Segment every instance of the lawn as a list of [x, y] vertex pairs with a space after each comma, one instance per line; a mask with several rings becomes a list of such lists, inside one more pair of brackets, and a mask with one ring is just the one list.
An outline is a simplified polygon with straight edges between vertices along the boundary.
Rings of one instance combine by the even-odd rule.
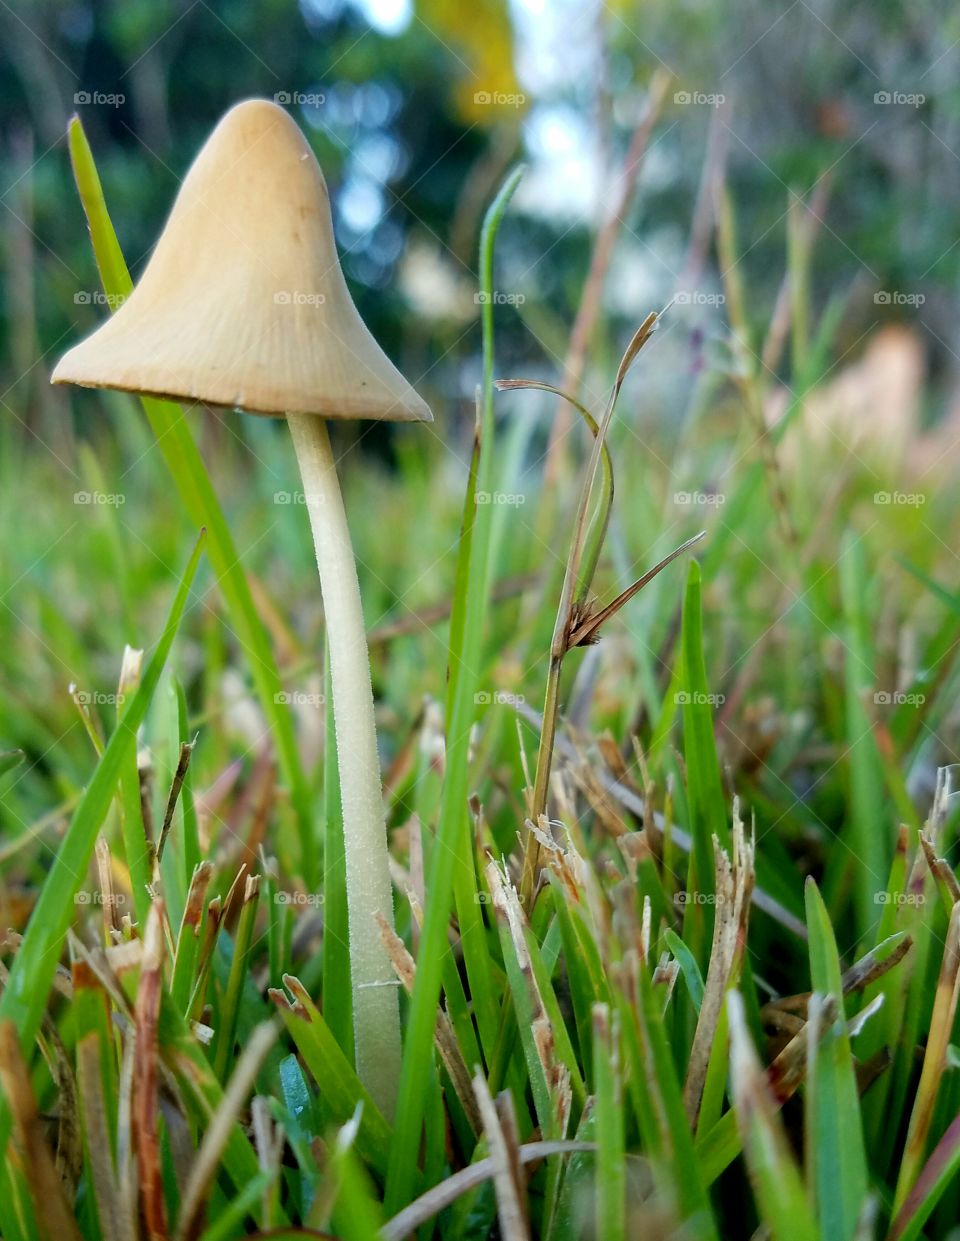
[[[343, 698], [310, 539], [311, 507], [282, 421], [119, 392], [69, 390], [62, 436], [3, 427], [0, 628], [0, 901], [5, 929], [0, 1002], [0, 1234], [5, 1238], [230, 1238], [244, 1235], [421, 1238], [927, 1238], [951, 1236], [960, 1203], [960, 1085], [955, 1027], [960, 980], [960, 892], [956, 864], [960, 606], [955, 458], [951, 425], [923, 426], [908, 330], [893, 324], [853, 338], [843, 290], [822, 302], [810, 297], [810, 269], [821, 232], [808, 196], [781, 223], [780, 293], [762, 314], [745, 270], [737, 195], [719, 192], [714, 329], [692, 346], [689, 293], [643, 310], [612, 356], [593, 358], [588, 382], [546, 350], [534, 371], [510, 372], [511, 339], [536, 313], [497, 293], [517, 286], [516, 246], [498, 251], [526, 171], [518, 165], [489, 197], [475, 265], [482, 338], [475, 415], [369, 433], [371, 424], [339, 421], [330, 429], [358, 571], [371, 668], [395, 922], [356, 893], [378, 850], [356, 846], [341, 731], [358, 710]], [[79, 196], [63, 209], [85, 214], [106, 307], [121, 315], [131, 282], [81, 122], [72, 121], [68, 145]], [[372, 1008], [357, 979], [363, 939], [389, 963]], [[387, 1020], [399, 1000], [400, 1043]]]

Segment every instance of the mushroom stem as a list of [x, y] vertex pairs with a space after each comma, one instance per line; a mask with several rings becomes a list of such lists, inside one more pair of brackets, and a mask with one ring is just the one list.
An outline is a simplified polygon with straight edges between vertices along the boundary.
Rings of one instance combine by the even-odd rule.
[[368, 651], [356, 566], [325, 419], [314, 415], [288, 414], [287, 418], [301, 474], [319, 571], [331, 670], [334, 717], [343, 820], [356, 1065], [360, 1079], [386, 1118], [393, 1118], [401, 1061], [398, 985], [375, 918], [378, 912], [393, 927], [394, 913]]

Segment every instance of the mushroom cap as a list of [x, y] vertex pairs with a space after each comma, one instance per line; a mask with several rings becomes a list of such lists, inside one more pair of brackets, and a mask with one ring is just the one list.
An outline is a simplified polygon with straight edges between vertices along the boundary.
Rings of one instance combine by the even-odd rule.
[[296, 412], [326, 417], [432, 422], [430, 410], [381, 350], [359, 315], [345, 283], [336, 251], [327, 187], [318, 164], [302, 132], [281, 107], [256, 98], [236, 105], [224, 116], [190, 167], [163, 231], [136, 287], [108, 321], [64, 355], [53, 372], [52, 382], [111, 388], [274, 415]]

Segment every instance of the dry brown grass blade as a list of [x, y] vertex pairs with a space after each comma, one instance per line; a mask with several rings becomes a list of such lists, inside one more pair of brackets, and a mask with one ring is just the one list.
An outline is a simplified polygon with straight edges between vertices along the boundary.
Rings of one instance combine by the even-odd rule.
[[124, 1020], [133, 1021], [133, 1004], [121, 981], [124, 975], [140, 971], [143, 955], [144, 942], [139, 939], [129, 941], [104, 949], [98, 948], [88, 949], [73, 933], [69, 931], [68, 942], [74, 967], [81, 962], [107, 994]]
[[[55, 992], [72, 1002], [73, 993], [71, 976], [64, 966], [58, 964], [52, 985]], [[2, 941], [3, 951], [14, 953], [19, 949], [23, 936], [15, 931], [8, 929]], [[6, 987], [9, 976], [9, 971], [6, 965], [0, 960], [0, 987]]]
[[497, 922], [507, 928], [513, 943], [518, 965], [527, 988], [532, 1008], [531, 1034], [550, 1094], [555, 1103], [563, 1091], [568, 1072], [557, 1058], [553, 1029], [538, 985], [534, 975], [525, 937], [526, 920], [523, 913], [517, 891], [495, 863], [491, 862], [484, 868]]
[[270, 1205], [279, 1201], [278, 1183], [286, 1137], [283, 1127], [272, 1119], [270, 1112], [271, 1100], [264, 1096], [256, 1095], [251, 1104], [251, 1119], [255, 1146], [261, 1170], [269, 1174], [272, 1183], [264, 1190], [263, 1203], [263, 1219], [271, 1218]]
[[[778, 1105], [785, 1103], [796, 1091], [802, 1083], [806, 1074], [808, 1046], [810, 1031], [805, 1021], [798, 1032], [786, 1045], [766, 1069], [767, 1083]], [[824, 1028], [828, 1030], [837, 1016], [837, 1002], [833, 996], [826, 996], [821, 1010]]]
[[173, 779], [168, 797], [157, 848], [157, 862], [160, 862], [173, 819], [176, 806], [190, 762], [196, 742], [195, 738], [193, 742], [181, 743], [177, 767]]
[[248, 863], [244, 861], [240, 865], [236, 875], [223, 901], [221, 919], [222, 925], [228, 928], [239, 911], [244, 899], [245, 883], [246, 878], [249, 873]]
[[[866, 989], [902, 961], [912, 946], [912, 939], [903, 932], [898, 932], [867, 953], [844, 972], [841, 980], [843, 997]], [[811, 992], [804, 992], [771, 1001], [762, 1006], [760, 1013], [761, 1019], [768, 1028], [793, 1035], [802, 1027], [806, 1019]], [[871, 1010], [873, 1005], [868, 1005], [859, 1016]]]
[[505, 1133], [485, 1079], [479, 1072], [474, 1078], [473, 1085], [492, 1164], [492, 1173], [497, 1202], [500, 1235], [507, 1241], [529, 1241], [530, 1235], [525, 1203], [525, 1191], [516, 1151]]
[[118, 1241], [137, 1241], [133, 1218], [125, 1209], [111, 1154], [111, 1142], [102, 1090], [100, 1047], [96, 1034], [90, 1034], [79, 1040], [76, 1049], [77, 1065], [93, 1193], [103, 1236]]
[[508, 1089], [498, 1093], [495, 1104], [502, 1132], [507, 1143], [511, 1169], [525, 1215], [526, 1222], [529, 1229], [529, 1213], [527, 1209], [526, 1193], [527, 1177], [523, 1174], [520, 1156], [520, 1138], [518, 1121], [512, 1094]]
[[123, 1039], [118, 1095], [117, 1142], [117, 1166], [121, 1200], [124, 1212], [132, 1219], [137, 1219], [138, 1180], [137, 1176], [138, 1166], [133, 1144], [133, 1099], [136, 1040], [131, 1029]]
[[922, 1069], [911, 1114], [896, 1190], [893, 1215], [900, 1210], [921, 1169], [947, 1056], [960, 990], [960, 904], [955, 904], [952, 909], [936, 991]]
[[[659, 69], [651, 79], [646, 108], [633, 134], [620, 176], [619, 185], [615, 187], [612, 206], [598, 233], [591, 257], [590, 265], [571, 333], [561, 388], [577, 397], [581, 388], [589, 343], [600, 313], [603, 287], [616, 242], [632, 197], [653, 129], [661, 112], [672, 74]], [[548, 485], [556, 480], [559, 447], [569, 426], [569, 410], [562, 405], [552, 428], [544, 476]]]
[[44, 1019], [42, 1035], [38, 1043], [55, 1085], [57, 1104], [56, 1168], [69, 1201], [73, 1199], [82, 1174], [83, 1162], [83, 1144], [77, 1084], [72, 1059], [68, 1054], [55, 1022], [47, 1015]]
[[[383, 1225], [380, 1231], [383, 1241], [401, 1241], [460, 1197], [491, 1178], [494, 1170], [493, 1160], [487, 1157], [465, 1167], [425, 1192]], [[595, 1142], [575, 1140], [551, 1140], [524, 1144], [519, 1149], [519, 1158], [522, 1165], [538, 1164], [547, 1158], [559, 1155], [596, 1152]]]
[[65, 1196], [43, 1129], [31, 1084], [29, 1069], [23, 1056], [15, 1026], [12, 1022], [2, 1022], [0, 1026], [0, 1080], [12, 1114], [16, 1141], [21, 1153], [21, 1168], [29, 1186], [36, 1215], [36, 1222], [44, 1241], [80, 1241], [80, 1235]]
[[[93, 1194], [103, 1237], [118, 1241], [136, 1241], [136, 1229], [131, 1204], [124, 1202], [113, 1159], [113, 1147], [103, 1091], [103, 1071], [100, 1040], [96, 1032], [91, 1032], [79, 1039], [75, 1049], [78, 1085]], [[100, 993], [106, 1005], [108, 993], [86, 960], [76, 957], [72, 966], [75, 991], [87, 990]]]
[[952, 867], [946, 859], [937, 855], [933, 840], [922, 831], [919, 834], [920, 844], [930, 870], [943, 896], [946, 905], [949, 909], [960, 900], [960, 884]]
[[[642, 820], [645, 815], [649, 816], [651, 826], [659, 833], [663, 833], [666, 823], [664, 815], [658, 812], [650, 813], [643, 800], [634, 790], [619, 783], [606, 772], [597, 771], [595, 775], [600, 786], [617, 804]], [[801, 940], [806, 941], [808, 937], [805, 924], [777, 900], [760, 888], [753, 888], [752, 903]], [[569, 766], [584, 759], [569, 738], [563, 735], [557, 735], [557, 751]], [[670, 823], [670, 842], [684, 852], [689, 854], [692, 844], [690, 833]], [[536, 729], [542, 728], [542, 715], [526, 703], [517, 705], [516, 712]]]
[[104, 834], [100, 833], [97, 838], [95, 852], [101, 898], [101, 911], [104, 923], [105, 938], [108, 943], [112, 941], [115, 934], [119, 935], [121, 926], [119, 910], [120, 902], [115, 891], [113, 879], [113, 865], [109, 845]]
[[706, 1076], [726, 993], [735, 979], [745, 946], [751, 894], [754, 884], [754, 843], [746, 838], [736, 798], [733, 809], [732, 860], [714, 836], [716, 879], [716, 905], [710, 961], [684, 1088], [684, 1103], [692, 1128], [696, 1125]]
[[[653, 335], [660, 317], [657, 312], [650, 312], [636, 331], [631, 339], [619, 365], [610, 404], [614, 403], [632, 365], [639, 353]], [[601, 431], [605, 433], [606, 427], [601, 422]], [[609, 415], [604, 420], [609, 423]]]
[[151, 906], [146, 925], [140, 979], [135, 1005], [135, 1040], [132, 1125], [139, 1165], [140, 1199], [144, 1222], [151, 1241], [165, 1241], [168, 1234], [158, 1127], [159, 1054], [157, 1029], [163, 984], [164, 939], [160, 903], [155, 901]]
[[184, 908], [178, 942], [183, 938], [187, 930], [191, 931], [195, 937], [199, 935], [207, 891], [214, 872], [213, 864], [208, 861], [203, 861], [196, 866], [193, 873]]
[[596, 826], [617, 841], [625, 836], [629, 830], [617, 801], [612, 797], [602, 781], [595, 765], [586, 759], [570, 767], [570, 772], [575, 783], [588, 802], [596, 817]]
[[[435, 1042], [454, 1089], [475, 1134], [482, 1132], [482, 1122], [471, 1084], [470, 1074], [464, 1061], [452, 1025], [442, 1007], [438, 1006], [435, 1034]], [[408, 994], [413, 994], [416, 966], [413, 958], [398, 935], [378, 911], [375, 915], [381, 933], [381, 937], [398, 978]]]
[[701, 531], [678, 547], [649, 570], [607, 605], [598, 612], [587, 615], [573, 628], [568, 637], [568, 648], [589, 644], [598, 640], [600, 628], [664, 569], [676, 559], [705, 536], [706, 531]]
[[886, 957], [878, 955], [885, 944], [879, 945], [857, 961], [842, 976], [842, 988], [844, 996], [862, 990], [876, 981], [899, 963], [911, 948], [913, 941], [909, 935], [903, 935]]
[[176, 1235], [177, 1241], [192, 1241], [200, 1232], [206, 1200], [214, 1178], [219, 1168], [223, 1151], [241, 1111], [246, 1104], [254, 1085], [256, 1076], [278, 1035], [278, 1027], [273, 1021], [266, 1021], [254, 1028], [246, 1042], [227, 1085], [220, 1105], [209, 1121], [196, 1157], [190, 1179], [183, 1194]]
[[203, 1011], [213, 954], [223, 917], [220, 897], [214, 897], [207, 903], [203, 942], [198, 955], [196, 982], [189, 1006], [189, 1019], [195, 1021], [199, 1021]]

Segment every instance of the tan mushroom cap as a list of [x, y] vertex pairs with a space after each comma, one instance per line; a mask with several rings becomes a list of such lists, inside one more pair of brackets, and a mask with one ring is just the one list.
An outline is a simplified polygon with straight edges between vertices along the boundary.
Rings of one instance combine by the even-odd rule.
[[381, 350], [362, 320], [350, 296], [337, 257], [327, 188], [317, 161], [295, 122], [277, 104], [255, 99], [239, 103], [225, 115], [193, 163], [139, 283], [113, 316], [60, 360], [51, 381], [109, 388], [270, 414], [309, 413], [325, 417], [432, 422], [430, 410]]

